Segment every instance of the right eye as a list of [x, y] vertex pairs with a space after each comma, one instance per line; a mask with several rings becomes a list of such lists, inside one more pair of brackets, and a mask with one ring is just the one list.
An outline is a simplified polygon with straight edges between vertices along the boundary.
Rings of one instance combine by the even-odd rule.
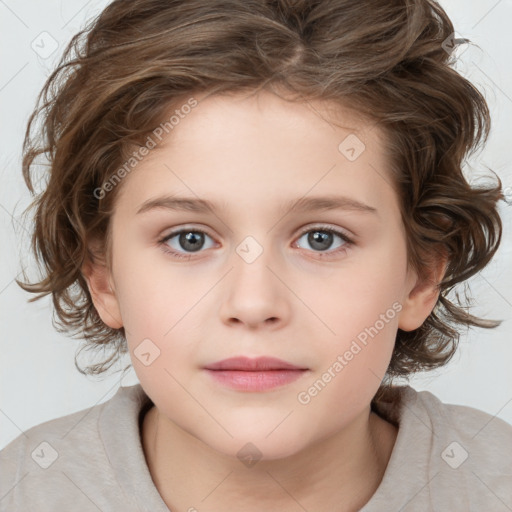
[[[200, 251], [203, 247], [205, 243], [205, 237], [212, 239], [208, 234], [203, 231], [195, 229], [181, 229], [172, 232], [159, 241], [163, 251], [173, 256], [173, 257], [189, 259], [192, 254]], [[169, 242], [173, 241], [172, 249], [169, 249]], [[186, 252], [181, 252], [182, 250]]]

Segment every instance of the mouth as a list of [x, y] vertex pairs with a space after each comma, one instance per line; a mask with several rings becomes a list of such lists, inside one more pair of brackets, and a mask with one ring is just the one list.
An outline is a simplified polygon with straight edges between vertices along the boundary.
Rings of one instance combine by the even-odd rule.
[[213, 363], [204, 367], [204, 369], [214, 381], [224, 386], [240, 391], [252, 392], [265, 391], [288, 384], [296, 380], [305, 374], [310, 369], [297, 366], [282, 360], [271, 357], [248, 358], [246, 357], [235, 357]]
[[235, 357], [223, 360], [207, 365], [204, 369], [215, 371], [238, 371], [259, 372], [266, 371], [289, 370], [306, 370], [309, 368], [302, 368], [282, 360], [271, 357], [260, 357], [256, 358], [240, 357]]

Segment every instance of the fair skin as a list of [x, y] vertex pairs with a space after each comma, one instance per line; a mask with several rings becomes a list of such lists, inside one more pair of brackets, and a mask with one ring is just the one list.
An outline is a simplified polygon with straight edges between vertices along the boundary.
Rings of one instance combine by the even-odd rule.
[[[387, 173], [381, 131], [347, 111], [328, 109], [324, 102], [293, 103], [267, 92], [249, 97], [243, 95], [198, 97], [199, 103], [124, 180], [113, 217], [112, 272], [97, 265], [83, 267], [95, 305], [104, 322], [115, 329], [124, 326], [134, 369], [145, 391], [155, 404], [144, 418], [141, 436], [148, 466], [159, 493], [172, 512], [201, 511], [358, 511], [372, 496], [381, 482], [395, 442], [398, 429], [371, 411], [369, 405], [387, 371], [398, 327], [407, 331], [419, 328], [433, 308], [439, 295], [432, 285], [422, 280], [407, 266], [405, 236], [396, 196]], [[306, 369], [297, 380], [266, 391], [236, 391], [212, 379], [203, 366], [221, 359], [238, 356], [274, 356]], [[350, 209], [291, 211], [286, 202], [326, 195], [346, 196], [373, 207], [375, 212]], [[208, 199], [216, 205], [215, 213], [158, 208], [136, 213], [144, 202], [163, 195]], [[388, 316], [374, 337], [335, 374], [332, 364], [351, 347], [351, 343], [388, 311]], [[337, 147], [351, 133], [365, 143], [365, 150], [352, 162]], [[147, 337], [161, 354], [146, 367], [133, 352]], [[331, 380], [305, 404], [297, 399], [331, 368]], [[261, 458], [249, 468], [236, 455], [250, 441]], [[354, 241], [351, 245], [335, 234], [325, 244], [312, 245], [312, 234], [326, 235], [325, 226], [339, 231]], [[157, 241], [180, 229], [196, 234], [196, 252], [177, 235], [160, 245]], [[249, 263], [236, 250], [249, 235], [258, 245], [241, 245], [262, 253]], [[189, 257], [181, 259], [163, 251], [163, 247]], [[432, 270], [440, 277], [443, 267]], [[335, 111], [338, 125], [331, 123]]]

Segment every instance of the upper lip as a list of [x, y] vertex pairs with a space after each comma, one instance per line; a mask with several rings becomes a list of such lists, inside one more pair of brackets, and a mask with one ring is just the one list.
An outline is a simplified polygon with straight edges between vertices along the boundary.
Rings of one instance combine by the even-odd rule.
[[242, 356], [240, 357], [234, 357], [222, 360], [205, 366], [206, 369], [211, 370], [251, 371], [284, 370], [302, 370], [306, 369], [294, 365], [285, 361], [272, 357], [263, 357], [251, 358]]

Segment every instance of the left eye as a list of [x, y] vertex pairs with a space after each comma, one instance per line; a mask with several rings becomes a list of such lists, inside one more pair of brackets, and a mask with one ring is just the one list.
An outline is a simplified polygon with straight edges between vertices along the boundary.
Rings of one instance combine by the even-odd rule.
[[[329, 228], [320, 227], [320, 228], [311, 229], [303, 233], [299, 239], [300, 240], [305, 238], [308, 244], [316, 251], [324, 252], [332, 248], [334, 238], [339, 238], [344, 242], [333, 248], [337, 250], [340, 246], [344, 250], [353, 242], [344, 234], [336, 230]], [[330, 253], [339, 252], [333, 249]]]

